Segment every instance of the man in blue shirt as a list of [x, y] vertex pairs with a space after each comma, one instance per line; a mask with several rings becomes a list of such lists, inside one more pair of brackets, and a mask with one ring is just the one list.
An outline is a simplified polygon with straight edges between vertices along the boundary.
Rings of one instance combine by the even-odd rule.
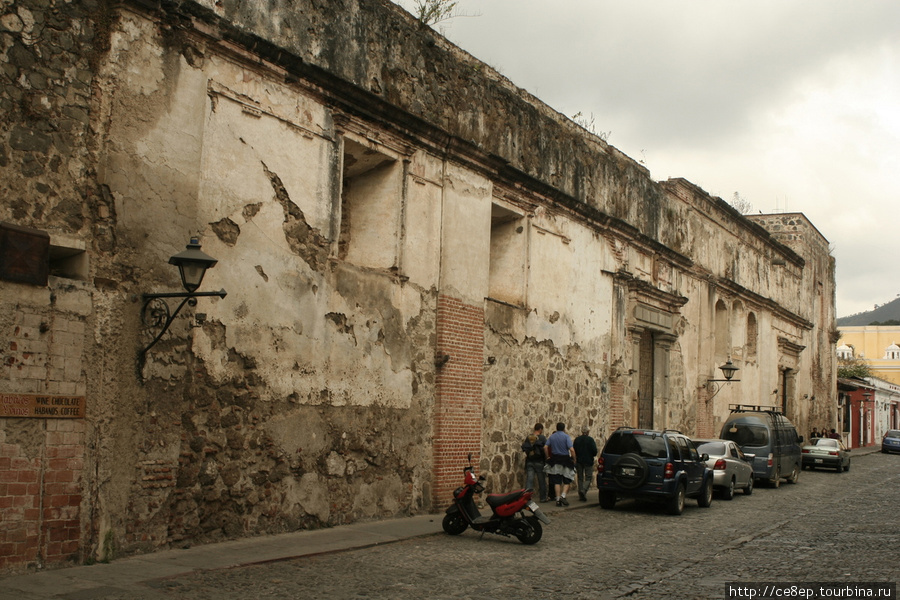
[[566, 495], [575, 476], [574, 465], [575, 453], [572, 440], [566, 432], [564, 423], [559, 422], [556, 427], [556, 431], [548, 438], [546, 447], [547, 463], [544, 470], [549, 476], [549, 482], [556, 494], [557, 506], [569, 506]]

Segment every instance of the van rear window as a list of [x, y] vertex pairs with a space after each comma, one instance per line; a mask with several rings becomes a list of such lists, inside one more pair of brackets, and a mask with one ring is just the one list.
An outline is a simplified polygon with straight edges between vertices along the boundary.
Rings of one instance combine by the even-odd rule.
[[769, 442], [768, 428], [758, 425], [732, 424], [732, 426], [723, 431], [723, 439], [734, 441], [739, 446], [760, 447], [767, 446]]

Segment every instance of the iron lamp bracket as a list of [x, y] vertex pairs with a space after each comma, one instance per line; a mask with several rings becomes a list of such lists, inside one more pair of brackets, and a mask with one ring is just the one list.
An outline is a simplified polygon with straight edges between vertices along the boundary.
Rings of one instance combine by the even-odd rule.
[[[214, 297], [225, 298], [228, 293], [223, 289], [216, 292], [181, 292], [142, 294], [143, 304], [141, 311], [141, 321], [144, 329], [154, 335], [152, 341], [140, 351], [138, 358], [138, 368], [140, 373], [144, 365], [147, 353], [163, 336], [185, 305], [195, 306], [199, 297]], [[181, 299], [174, 311], [171, 310], [168, 299]]]

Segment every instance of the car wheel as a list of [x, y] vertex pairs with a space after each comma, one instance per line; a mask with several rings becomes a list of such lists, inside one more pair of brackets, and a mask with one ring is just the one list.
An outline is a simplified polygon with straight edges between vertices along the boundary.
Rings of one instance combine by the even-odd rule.
[[732, 500], [734, 496], [735, 488], [735, 481], [733, 477], [729, 483], [722, 491], [722, 499], [728, 501]]
[[599, 503], [601, 508], [606, 510], [613, 509], [615, 505], [616, 501], [616, 494], [613, 492], [599, 491]]
[[685, 486], [682, 484], [678, 484], [675, 494], [668, 502], [668, 513], [674, 515], [681, 515], [683, 511], [685, 502]]
[[646, 460], [639, 455], [634, 453], [627, 453], [622, 456], [613, 468], [614, 478], [619, 485], [626, 489], [636, 489], [645, 483], [649, 474], [649, 470]]
[[843, 466], [841, 462], [838, 462], [838, 464], [836, 470], [837, 473], [841, 473], [844, 471]]
[[713, 487], [712, 478], [710, 475], [707, 479], [704, 489], [698, 497], [698, 504], [700, 507], [707, 508], [711, 506], [713, 494]]
[[792, 484], [796, 484], [798, 482], [799, 478], [800, 471], [799, 467], [795, 464], [792, 470], [791, 475], [787, 478], [787, 482]]
[[850, 462], [848, 459], [848, 462], [846, 466], [844, 467], [844, 471], [849, 471], [850, 469]]
[[442, 522], [442, 527], [445, 532], [451, 535], [458, 535], [464, 532], [468, 526], [468, 524], [460, 512], [446, 514]]
[[777, 468], [773, 479], [769, 482], [772, 487], [776, 489], [780, 487], [781, 481], [781, 476], [780, 469]]
[[753, 491], [754, 481], [754, 477], [751, 475], [748, 482], [747, 486], [743, 489], [743, 493], [746, 495], [751, 495]]

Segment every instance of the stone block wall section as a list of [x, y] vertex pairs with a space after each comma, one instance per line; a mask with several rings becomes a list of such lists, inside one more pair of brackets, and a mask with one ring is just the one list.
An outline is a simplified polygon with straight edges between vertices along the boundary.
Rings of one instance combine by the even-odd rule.
[[433, 446], [434, 460], [432, 497], [436, 507], [448, 503], [453, 490], [462, 483], [462, 470], [468, 463], [467, 455], [471, 452], [473, 463], [477, 468], [480, 460], [482, 417], [483, 358], [484, 352], [484, 309], [466, 304], [455, 298], [439, 296], [437, 308], [437, 343], [435, 359], [437, 367]]
[[85, 427], [83, 421], [47, 419], [39, 423], [43, 436], [39, 454], [35, 455], [23, 444], [10, 442], [5, 434], [0, 440], [0, 571], [22, 565], [38, 565], [64, 562], [78, 558], [80, 552], [82, 495], [81, 486], [84, 463], [84, 447]]

